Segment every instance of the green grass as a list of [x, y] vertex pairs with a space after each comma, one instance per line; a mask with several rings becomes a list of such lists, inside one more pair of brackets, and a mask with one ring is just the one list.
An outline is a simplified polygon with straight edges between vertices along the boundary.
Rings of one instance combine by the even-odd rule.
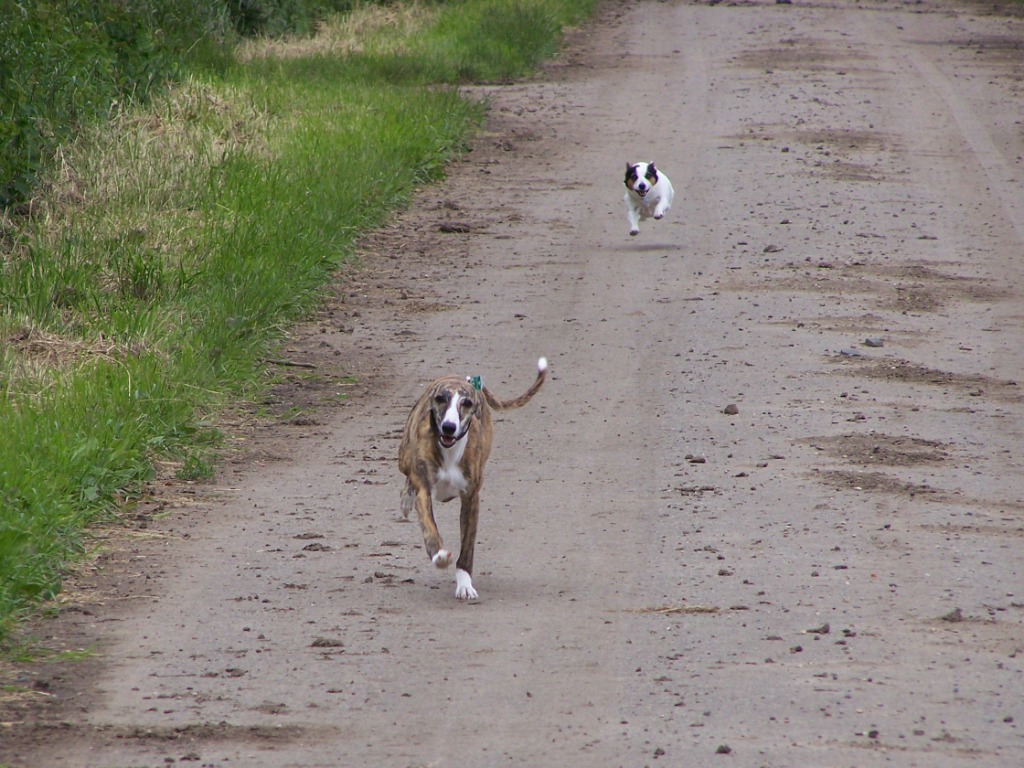
[[124, 108], [110, 121], [88, 124], [75, 142], [63, 144], [26, 219], [0, 218], [0, 471], [0, 640], [31, 610], [57, 593], [69, 565], [89, 551], [89, 525], [116, 517], [119, 508], [145, 494], [157, 460], [176, 462], [180, 479], [205, 479], [214, 472], [220, 410], [240, 398], [255, 397], [269, 380], [261, 365], [289, 325], [314, 311], [336, 267], [351, 257], [354, 238], [409, 201], [416, 187], [442, 178], [447, 162], [461, 150], [484, 114], [484, 105], [462, 98], [452, 86], [471, 80], [499, 81], [524, 74], [556, 50], [563, 25], [577, 22], [592, 8], [592, 0], [461, 0], [454, 2], [359, 8], [324, 28], [335, 42], [289, 40], [248, 47], [239, 63], [216, 75], [196, 75], [153, 97], [144, 107]]

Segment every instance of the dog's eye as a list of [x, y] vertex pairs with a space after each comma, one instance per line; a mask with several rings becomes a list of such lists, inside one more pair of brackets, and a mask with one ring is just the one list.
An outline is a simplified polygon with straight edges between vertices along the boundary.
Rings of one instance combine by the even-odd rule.
[[439, 394], [435, 396], [434, 401], [439, 405], [445, 405], [448, 401], [448, 397], [444, 394]]

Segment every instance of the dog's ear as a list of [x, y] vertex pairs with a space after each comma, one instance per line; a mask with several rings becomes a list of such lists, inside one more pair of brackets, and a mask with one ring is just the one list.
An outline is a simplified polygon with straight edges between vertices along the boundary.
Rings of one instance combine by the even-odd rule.
[[635, 176], [635, 166], [627, 161], [626, 166], [624, 183], [628, 186], [631, 178]]

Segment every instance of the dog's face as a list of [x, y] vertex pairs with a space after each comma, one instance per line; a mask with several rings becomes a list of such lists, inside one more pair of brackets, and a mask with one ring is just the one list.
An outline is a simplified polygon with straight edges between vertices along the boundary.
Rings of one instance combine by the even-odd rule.
[[632, 191], [643, 198], [658, 182], [658, 172], [653, 163], [647, 163], [642, 162], [633, 164], [627, 163], [625, 177], [625, 185]]
[[431, 417], [440, 445], [444, 448], [450, 448], [467, 433], [472, 418], [478, 413], [480, 406], [478, 393], [469, 382], [461, 382], [457, 380], [445, 380], [436, 384], [430, 394]]

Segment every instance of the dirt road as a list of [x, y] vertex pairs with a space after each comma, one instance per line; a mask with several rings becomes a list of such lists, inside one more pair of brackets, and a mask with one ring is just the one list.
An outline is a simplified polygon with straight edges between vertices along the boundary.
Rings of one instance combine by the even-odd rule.
[[[493, 89], [490, 131], [415, 208], [365, 243], [365, 268], [344, 276], [328, 313], [296, 334], [285, 355], [317, 369], [290, 369], [270, 408], [286, 414], [273, 425], [240, 425], [239, 455], [211, 488], [166, 487], [165, 509], [110, 552], [99, 575], [82, 578], [64, 615], [40, 630], [96, 655], [74, 664], [29, 666], [19, 674], [50, 706], [23, 697], [7, 706], [0, 761], [22, 768], [188, 765], [267, 767], [560, 766], [1024, 766], [1024, 127], [1024, 23], [972, 5], [797, 1], [793, 4], [611, 3], [539, 82]], [[425, 382], [444, 373], [482, 374], [498, 396], [515, 396], [531, 382], [539, 355], [551, 360], [552, 378], [529, 407], [500, 417], [483, 495], [474, 603], [455, 601], [453, 574], [431, 569], [416, 525], [400, 520], [396, 449], [403, 418]], [[655, 159], [678, 192], [670, 215], [630, 238], [622, 201], [625, 161]], [[457, 508], [439, 506], [441, 532], [457, 547]]]

